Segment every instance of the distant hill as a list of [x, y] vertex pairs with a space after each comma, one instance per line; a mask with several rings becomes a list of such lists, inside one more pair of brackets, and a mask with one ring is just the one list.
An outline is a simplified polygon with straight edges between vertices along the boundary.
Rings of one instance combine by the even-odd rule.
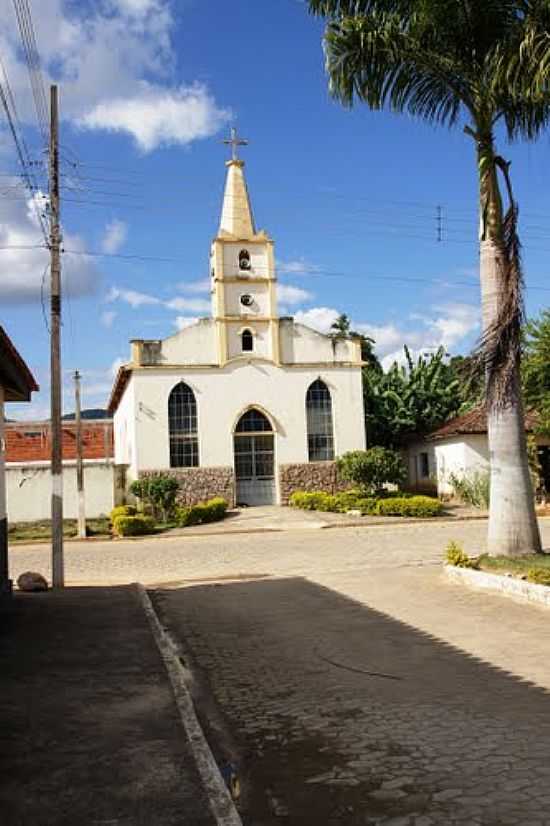
[[[86, 409], [81, 411], [81, 419], [105, 419], [110, 418], [107, 410], [100, 408], [94, 408], [90, 409]], [[67, 421], [75, 419], [75, 412], [62, 415], [62, 419]]]

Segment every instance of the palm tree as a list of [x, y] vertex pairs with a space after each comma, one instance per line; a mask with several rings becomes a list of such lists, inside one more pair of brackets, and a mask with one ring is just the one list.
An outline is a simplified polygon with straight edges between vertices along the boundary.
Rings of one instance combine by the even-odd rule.
[[[491, 554], [517, 555], [541, 551], [541, 545], [528, 466], [519, 374], [523, 312], [520, 249], [517, 233], [518, 208], [513, 196], [508, 164], [496, 151], [495, 130], [505, 133], [510, 140], [535, 140], [550, 121], [550, 0], [309, 0], [310, 11], [327, 19], [324, 42], [331, 93], [347, 106], [358, 100], [377, 110], [387, 105], [393, 112], [407, 112], [428, 122], [451, 126], [462, 125], [476, 149], [479, 184], [480, 229], [480, 266], [483, 330], [479, 351], [485, 371], [491, 477], [491, 500], [487, 546]], [[501, 190], [502, 181], [509, 204], [505, 211]]]
[[372, 369], [378, 372], [382, 370], [381, 365], [374, 351], [375, 340], [370, 337], [352, 330], [350, 320], [347, 314], [340, 314], [331, 325], [329, 335], [335, 341], [352, 338], [356, 338], [360, 340], [362, 361], [366, 364], [367, 368]]

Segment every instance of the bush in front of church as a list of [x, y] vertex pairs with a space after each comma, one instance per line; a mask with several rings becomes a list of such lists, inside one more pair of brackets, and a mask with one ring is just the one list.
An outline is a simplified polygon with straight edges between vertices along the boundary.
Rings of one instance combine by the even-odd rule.
[[364, 496], [375, 495], [383, 491], [388, 484], [398, 486], [405, 480], [406, 472], [402, 458], [398, 452], [384, 447], [377, 446], [369, 449], [347, 452], [337, 459], [337, 467], [340, 477], [344, 480], [351, 482], [362, 490]]
[[213, 522], [222, 520], [225, 516], [229, 504], [222, 497], [216, 497], [204, 503], [199, 503], [192, 506], [177, 508], [177, 522], [180, 527], [185, 527]]
[[150, 534], [154, 532], [155, 528], [155, 520], [151, 517], [140, 513], [135, 515], [118, 515], [113, 518], [113, 532], [116, 536], [125, 537]]
[[375, 516], [398, 516], [418, 518], [430, 518], [440, 515], [443, 510], [443, 505], [438, 499], [421, 495], [401, 494], [394, 496], [385, 494], [377, 497], [366, 497], [362, 491], [355, 490], [334, 494], [323, 492], [313, 492], [295, 491], [290, 498], [290, 505], [301, 509], [326, 512], [346, 513], [350, 511], [359, 511], [362, 515]]

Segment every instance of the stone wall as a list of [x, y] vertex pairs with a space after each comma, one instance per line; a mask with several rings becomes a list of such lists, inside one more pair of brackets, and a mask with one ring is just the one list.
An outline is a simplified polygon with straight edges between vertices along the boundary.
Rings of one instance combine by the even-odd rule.
[[334, 493], [351, 488], [351, 484], [339, 479], [335, 461], [326, 461], [324, 462], [315, 462], [304, 464], [285, 464], [279, 466], [279, 472], [281, 503], [286, 506], [293, 491], [323, 491]]
[[219, 496], [223, 498], [233, 507], [235, 500], [235, 485], [233, 467], [199, 467], [197, 468], [184, 468], [154, 471], [143, 471], [139, 473], [140, 479], [158, 475], [169, 475], [175, 477], [178, 481], [180, 486], [177, 496], [177, 503], [182, 506], [195, 504]]

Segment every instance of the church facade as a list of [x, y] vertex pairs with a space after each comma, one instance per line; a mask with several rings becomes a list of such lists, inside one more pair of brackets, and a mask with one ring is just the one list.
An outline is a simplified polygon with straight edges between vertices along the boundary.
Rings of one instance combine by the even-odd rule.
[[244, 162], [234, 155], [228, 164], [220, 227], [211, 245], [210, 264], [212, 315], [163, 340], [132, 340], [130, 361], [119, 369], [108, 406], [114, 418], [115, 462], [126, 466], [128, 482], [145, 474], [171, 472], [179, 478], [182, 501], [191, 502], [223, 494], [231, 503], [251, 505], [285, 503], [293, 489], [332, 489], [336, 484], [334, 458], [348, 451], [365, 448], [360, 341], [354, 338], [335, 340], [278, 314], [274, 243], [267, 233], [256, 229], [244, 174]]

